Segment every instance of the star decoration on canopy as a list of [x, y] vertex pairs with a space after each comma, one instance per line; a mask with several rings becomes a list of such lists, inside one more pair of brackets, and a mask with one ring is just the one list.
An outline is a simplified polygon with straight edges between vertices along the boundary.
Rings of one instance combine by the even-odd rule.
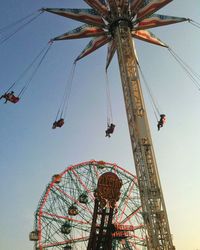
[[76, 58], [75, 62], [79, 60], [106, 44], [108, 45], [106, 68], [107, 69], [116, 50], [115, 40], [113, 38], [113, 29], [114, 25], [121, 20], [126, 20], [129, 24], [131, 30], [131, 34], [133, 38], [139, 39], [149, 43], [165, 47], [169, 47], [159, 39], [151, 32], [146, 29], [172, 24], [186, 21], [190, 21], [187, 18], [170, 16], [167, 15], [155, 14], [155, 12], [174, 0], [83, 0], [91, 7], [86, 9], [76, 9], [54, 8], [44, 8], [41, 10], [48, 12], [85, 23], [86, 24], [80, 26], [75, 29], [54, 38], [53, 41], [93, 37], [81, 54]]

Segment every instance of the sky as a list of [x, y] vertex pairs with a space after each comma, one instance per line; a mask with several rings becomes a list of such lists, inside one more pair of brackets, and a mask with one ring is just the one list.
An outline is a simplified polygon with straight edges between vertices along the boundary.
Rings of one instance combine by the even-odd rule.
[[[109, 76], [113, 118], [117, 128], [111, 139], [105, 138], [106, 118], [106, 95], [105, 72], [106, 50], [105, 46], [77, 63], [65, 124], [61, 129], [52, 130], [51, 127], [59, 107], [70, 71], [74, 60], [88, 43], [88, 39], [69, 41], [59, 41], [54, 44], [44, 60], [32, 82], [19, 103], [15, 105], [0, 103], [0, 169], [1, 173], [0, 190], [0, 214], [1, 218], [0, 229], [0, 249], [15, 250], [24, 250], [33, 249], [33, 244], [29, 241], [28, 236], [33, 227], [35, 210], [42, 194], [52, 175], [62, 172], [69, 165], [93, 159], [115, 163], [135, 174], [134, 164], [129, 136], [117, 59], [114, 57], [109, 69]], [[143, 72], [160, 108], [161, 112], [166, 114], [167, 122], [161, 131], [157, 131], [155, 118], [147, 91], [144, 88], [144, 95], [165, 201], [171, 230], [176, 250], [195, 250], [200, 249], [200, 215], [199, 211], [200, 203], [199, 195], [200, 187], [200, 138], [200, 111], [200, 92], [172, 56], [167, 49], [142, 42], [136, 41], [137, 52]], [[37, 19], [4, 43], [0, 45], [0, 94], [4, 93], [12, 83], [16, 81], [20, 75], [38, 53], [48, 42], [52, 38], [78, 26], [81, 23], [48, 13], [44, 13]], [[200, 48], [199, 44], [200, 36], [200, 30], [187, 22], [153, 29], [152, 32], [167, 44], [197, 72], [200, 72], [199, 61]], [[0, 28], [5, 26], [43, 7], [83, 8], [88, 6], [82, 0], [57, 1], [53, 0], [42, 1], [20, 0], [1, 0]], [[200, 23], [199, 0], [175, 0], [158, 12], [164, 14], [190, 18]], [[24, 82], [19, 84], [19, 90]]]

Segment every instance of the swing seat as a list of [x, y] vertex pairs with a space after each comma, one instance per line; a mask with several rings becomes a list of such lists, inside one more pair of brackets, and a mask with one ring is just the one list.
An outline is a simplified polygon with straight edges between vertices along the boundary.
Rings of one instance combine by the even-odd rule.
[[108, 127], [106, 131], [105, 130], [106, 134], [106, 138], [107, 136], [110, 137], [110, 133], [111, 135], [114, 131], [115, 126], [112, 122], [109, 126], [108, 124]]
[[57, 121], [57, 127], [62, 127], [64, 124], [64, 119], [62, 117], [61, 119]]
[[162, 126], [163, 128], [163, 123], [159, 122], [158, 123], [157, 127], [158, 129], [159, 131]]
[[13, 95], [9, 95], [11, 96], [8, 96], [7, 100], [15, 104], [16, 103], [19, 101], [19, 97]]
[[115, 125], [111, 123], [111, 124], [109, 129], [111, 134], [112, 133], [114, 132]]
[[58, 128], [56, 127], [60, 127], [61, 128], [64, 124], [64, 119], [62, 118], [59, 120], [54, 122], [52, 128], [53, 129]]
[[12, 93], [5, 93], [5, 94], [1, 96], [1, 98], [5, 98], [7, 103], [7, 101], [8, 101], [15, 104], [16, 103], [18, 102], [20, 98], [17, 96], [16, 96]]
[[112, 134], [114, 131], [115, 125], [111, 123], [107, 130], [107, 133]]

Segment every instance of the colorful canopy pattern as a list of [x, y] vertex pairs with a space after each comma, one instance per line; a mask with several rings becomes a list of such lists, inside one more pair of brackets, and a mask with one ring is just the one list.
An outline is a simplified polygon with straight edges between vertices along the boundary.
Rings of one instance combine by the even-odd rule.
[[112, 25], [119, 17], [124, 18], [130, 22], [132, 29], [131, 33], [133, 38], [139, 39], [149, 43], [165, 47], [168, 47], [151, 32], [146, 29], [187, 21], [190, 21], [187, 18], [170, 16], [158, 14], [154, 13], [174, 0], [83, 0], [92, 8], [88, 9], [75, 9], [53, 8], [43, 8], [44, 11], [48, 12], [79, 21], [85, 23], [84, 25], [80, 26], [75, 29], [54, 38], [53, 41], [93, 37], [81, 54], [76, 58], [75, 62], [86, 56], [107, 43], [108, 43], [106, 69], [107, 69], [111, 61], [116, 50], [116, 46], [112, 34]]

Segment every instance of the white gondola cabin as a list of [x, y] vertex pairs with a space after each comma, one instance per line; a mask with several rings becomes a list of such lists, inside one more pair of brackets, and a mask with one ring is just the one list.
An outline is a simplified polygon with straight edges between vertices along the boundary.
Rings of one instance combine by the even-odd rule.
[[39, 240], [38, 231], [37, 230], [35, 231], [30, 232], [29, 236], [29, 240], [32, 241], [38, 241]]

